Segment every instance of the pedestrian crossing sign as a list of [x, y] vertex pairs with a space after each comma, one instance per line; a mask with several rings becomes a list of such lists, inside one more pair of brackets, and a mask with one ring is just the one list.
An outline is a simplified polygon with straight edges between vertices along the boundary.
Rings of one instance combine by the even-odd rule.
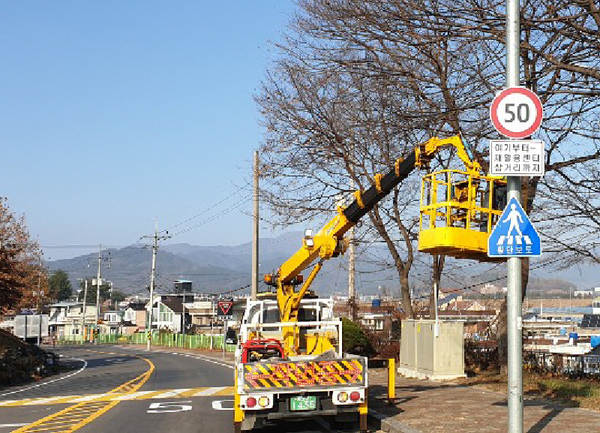
[[488, 257], [533, 257], [541, 255], [541, 241], [539, 236], [521, 205], [515, 198], [511, 198], [504, 210], [488, 239]]

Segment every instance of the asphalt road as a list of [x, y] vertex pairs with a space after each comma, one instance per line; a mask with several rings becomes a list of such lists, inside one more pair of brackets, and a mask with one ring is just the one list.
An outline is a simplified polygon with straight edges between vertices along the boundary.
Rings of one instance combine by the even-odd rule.
[[[72, 370], [28, 386], [0, 389], [0, 432], [42, 430], [46, 433], [68, 429], [84, 432], [173, 432], [184, 433], [191, 432], [222, 433], [233, 432], [231, 387], [233, 383], [233, 368], [227, 364], [196, 355], [157, 350], [150, 352], [143, 350], [110, 346], [87, 346], [83, 347], [60, 347], [54, 351], [61, 355], [61, 363], [70, 365]], [[329, 431], [322, 421], [309, 420], [301, 422], [285, 423], [263, 428], [261, 433], [290, 432], [316, 432]], [[100, 395], [108, 401], [98, 403], [96, 399]], [[43, 424], [36, 426], [27, 426], [40, 420]]]

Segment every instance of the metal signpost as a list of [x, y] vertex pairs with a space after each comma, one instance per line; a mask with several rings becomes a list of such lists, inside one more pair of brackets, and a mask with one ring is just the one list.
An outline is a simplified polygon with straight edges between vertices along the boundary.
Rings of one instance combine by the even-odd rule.
[[[538, 236], [520, 205], [521, 199], [521, 176], [543, 176], [543, 143], [526, 140], [520, 141], [516, 140], [528, 138], [540, 127], [543, 116], [542, 104], [536, 94], [520, 85], [520, 0], [507, 0], [506, 37], [507, 56], [506, 67], [506, 89], [499, 93], [493, 101], [490, 111], [491, 121], [498, 132], [511, 140], [492, 141], [490, 151], [490, 174], [507, 175], [507, 199], [508, 205], [488, 241], [488, 255], [493, 256], [507, 257], [507, 315], [508, 359], [508, 431], [512, 433], [523, 433], [522, 328], [522, 266], [521, 257], [541, 255], [541, 247]], [[539, 165], [534, 164], [534, 159], [540, 159]]]
[[232, 311], [231, 311], [233, 304], [233, 299], [228, 301], [218, 301], [217, 308], [217, 317], [223, 320], [223, 337], [222, 341], [223, 353], [223, 358], [225, 358], [226, 348], [226, 332], [227, 320], [232, 319]]

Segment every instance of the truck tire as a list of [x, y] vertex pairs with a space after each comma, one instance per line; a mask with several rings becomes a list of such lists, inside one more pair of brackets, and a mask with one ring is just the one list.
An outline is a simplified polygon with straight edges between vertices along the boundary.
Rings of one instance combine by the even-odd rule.
[[350, 430], [354, 429], [359, 420], [359, 413], [343, 413], [330, 417], [329, 421], [331, 428], [337, 430]]

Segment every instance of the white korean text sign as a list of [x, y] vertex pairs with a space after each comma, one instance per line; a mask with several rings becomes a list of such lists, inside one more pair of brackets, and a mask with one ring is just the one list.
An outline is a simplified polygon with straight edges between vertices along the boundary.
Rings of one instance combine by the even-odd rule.
[[537, 140], [490, 140], [490, 159], [489, 174], [497, 176], [544, 176], [545, 161], [544, 142]]

